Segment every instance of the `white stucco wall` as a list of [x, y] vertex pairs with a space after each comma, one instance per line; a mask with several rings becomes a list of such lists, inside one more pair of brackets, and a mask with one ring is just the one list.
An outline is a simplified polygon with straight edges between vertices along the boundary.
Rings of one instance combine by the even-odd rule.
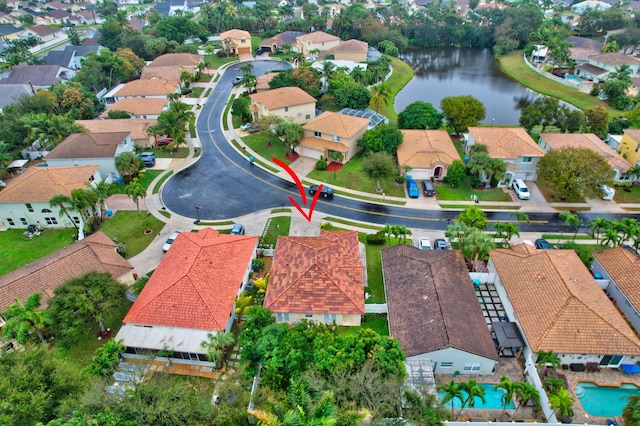
[[[461, 374], [477, 375], [480, 374], [492, 374], [496, 361], [490, 359], [453, 348], [448, 348], [440, 350], [426, 353], [406, 358], [409, 360], [431, 360], [434, 374], [453, 374], [457, 371]], [[446, 364], [443, 367], [443, 363], [453, 363], [450, 366]]]

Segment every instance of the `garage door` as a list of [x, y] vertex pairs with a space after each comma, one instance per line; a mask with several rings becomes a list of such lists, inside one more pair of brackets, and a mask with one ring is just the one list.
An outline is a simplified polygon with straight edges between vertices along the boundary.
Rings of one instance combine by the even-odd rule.
[[408, 171], [407, 174], [412, 177], [413, 180], [419, 180], [417, 181], [424, 180], [429, 180], [431, 176], [431, 174], [429, 171], [413, 169], [413, 170]]
[[239, 47], [238, 50], [238, 54], [251, 54], [251, 47]]
[[304, 148], [300, 147], [299, 149], [301, 152], [303, 156], [319, 160], [323, 154], [323, 152], [316, 150], [308, 148]]

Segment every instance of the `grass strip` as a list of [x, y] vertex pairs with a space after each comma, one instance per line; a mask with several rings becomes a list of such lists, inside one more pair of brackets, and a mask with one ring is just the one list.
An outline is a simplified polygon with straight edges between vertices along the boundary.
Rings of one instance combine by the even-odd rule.
[[170, 218], [171, 216], [169, 212], [162, 210], [161, 210], [157, 212], [167, 218]]
[[339, 218], [331, 217], [325, 217], [323, 220], [331, 222], [334, 222], [361, 228], [374, 230], [376, 232], [382, 229], [380, 226], [356, 223], [354, 222]]
[[156, 184], [153, 189], [152, 193], [155, 194], [159, 193], [159, 191], [163, 183], [173, 174], [173, 170], [168, 170], [170, 171], [160, 178], [160, 179]]
[[590, 211], [591, 209], [591, 207], [582, 207], [562, 206], [558, 206], [560, 207], [553, 206], [556, 210], [565, 211]]
[[278, 209], [273, 209], [271, 212], [271, 214], [282, 213], [291, 213], [291, 209], [287, 208], [276, 208]]
[[223, 221], [219, 222], [211, 221], [201, 221], [199, 224], [199, 225], [204, 226], [220, 226], [233, 225], [236, 223], [233, 221]]
[[195, 138], [197, 134], [196, 135], [195, 124], [195, 117], [189, 120], [189, 126], [190, 136], [193, 138]]
[[388, 100], [385, 105], [381, 106], [378, 111], [381, 114], [389, 118], [390, 125], [395, 126], [397, 121], [397, 115], [394, 108], [395, 97], [414, 76], [414, 71], [408, 64], [397, 58], [392, 58], [391, 66], [393, 67], [393, 72], [391, 76], [386, 82], [390, 90], [390, 95]]
[[[573, 240], [574, 236], [573, 232], [570, 232], [562, 234], [542, 234], [541, 238], [549, 240], [556, 240], [560, 239], [567, 240]], [[595, 240], [595, 237], [588, 235], [581, 235], [579, 234], [575, 236], [575, 240]]]
[[[104, 222], [101, 229], [106, 235], [118, 242], [122, 242], [126, 244], [127, 252], [126, 258], [130, 258], [142, 252], [152, 241], [166, 224], [153, 216], [149, 215], [147, 211], [141, 211], [140, 215], [135, 211], [128, 211], [120, 210], [111, 218], [105, 218]], [[150, 233], [145, 234], [145, 230], [150, 230]]]
[[261, 239], [262, 244], [269, 244], [275, 247], [279, 236], [285, 236], [289, 235], [290, 226], [291, 220], [291, 216], [280, 216], [269, 219], [269, 226], [266, 231], [262, 236]]
[[227, 118], [228, 115], [231, 107], [236, 95], [232, 94], [223, 113], [222, 119], [223, 125], [224, 130], [229, 130]]
[[[493, 210], [519, 210], [522, 206], [513, 206], [491, 205], [478, 205], [483, 211], [488, 209]], [[464, 204], [439, 204], [440, 208], [445, 209], [457, 209], [462, 210], [465, 208], [475, 204], [462, 205]]]

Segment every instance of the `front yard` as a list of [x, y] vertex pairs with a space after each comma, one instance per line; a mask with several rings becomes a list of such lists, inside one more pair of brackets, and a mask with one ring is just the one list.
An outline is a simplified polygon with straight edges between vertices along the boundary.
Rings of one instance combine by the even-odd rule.
[[[118, 242], [122, 242], [126, 244], [127, 252], [126, 258], [130, 258], [142, 252], [152, 241], [157, 235], [166, 223], [159, 220], [143, 211], [138, 215], [136, 211], [119, 211], [111, 218], [106, 218], [101, 228], [106, 235]], [[149, 229], [150, 233], [144, 233]]]
[[477, 196], [479, 201], [495, 201], [499, 202], [508, 201], [513, 201], [510, 195], [504, 192], [502, 188], [480, 189], [472, 188], [470, 184], [470, 177], [466, 176], [463, 182], [458, 187], [452, 188], [448, 185], [444, 183], [437, 183], [435, 187], [438, 199], [441, 200], [448, 200], [469, 201], [473, 194]]
[[246, 145], [248, 146], [259, 155], [270, 162], [273, 158], [277, 158], [286, 164], [290, 164], [292, 162], [286, 158], [287, 150], [285, 146], [280, 139], [270, 132], [265, 133], [261, 132], [255, 134], [246, 136], [242, 138]]
[[613, 200], [617, 203], [623, 203], [621, 204], [630, 203], [640, 203], [640, 185], [634, 185], [630, 188], [622, 187], [615, 187], [616, 192]]
[[553, 190], [550, 185], [543, 179], [539, 177], [535, 183], [547, 202], [552, 203], [584, 203], [587, 201], [582, 198], [568, 198], [561, 194]]

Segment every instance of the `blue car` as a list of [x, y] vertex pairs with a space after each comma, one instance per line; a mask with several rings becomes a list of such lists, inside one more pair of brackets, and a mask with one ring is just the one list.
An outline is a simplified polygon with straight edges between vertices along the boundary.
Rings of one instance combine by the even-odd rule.
[[412, 180], [408, 180], [407, 183], [407, 190], [410, 198], [419, 198], [420, 193], [416, 181]]

